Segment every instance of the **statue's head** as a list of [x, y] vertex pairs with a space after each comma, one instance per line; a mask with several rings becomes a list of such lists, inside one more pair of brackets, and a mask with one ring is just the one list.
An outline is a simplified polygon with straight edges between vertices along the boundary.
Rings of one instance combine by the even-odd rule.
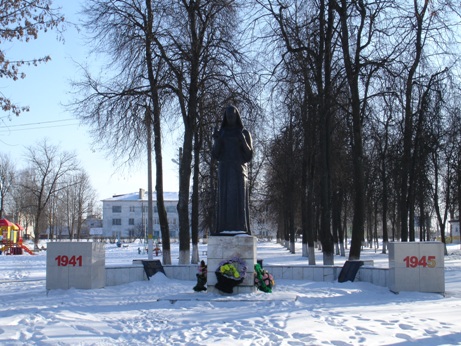
[[235, 106], [231, 105], [228, 105], [225, 110], [224, 115], [223, 121], [221, 127], [222, 128], [232, 128], [237, 127], [235, 128], [243, 129], [243, 125], [241, 119], [240, 114], [238, 110]]

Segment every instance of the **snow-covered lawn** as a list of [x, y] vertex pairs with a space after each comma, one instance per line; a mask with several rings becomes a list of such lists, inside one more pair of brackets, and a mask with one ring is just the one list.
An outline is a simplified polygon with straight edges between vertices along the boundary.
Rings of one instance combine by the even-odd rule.
[[[461, 251], [459, 245], [450, 245], [445, 260], [446, 295], [432, 293], [402, 292], [395, 294], [384, 288], [361, 282], [325, 282], [289, 281], [275, 278], [276, 286], [272, 294], [260, 292], [229, 297], [193, 291], [194, 282], [167, 279], [163, 274], [156, 274], [151, 280], [92, 290], [71, 289], [46, 291], [45, 287], [46, 253], [42, 252], [38, 255], [0, 256], [0, 345], [265, 345], [461, 345]], [[264, 264], [298, 264], [308, 262], [301, 255], [301, 245], [297, 244], [297, 254], [291, 254], [280, 245], [272, 242], [260, 242], [258, 246], [258, 258], [264, 259]], [[109, 243], [106, 247], [106, 264], [130, 264], [133, 259], [145, 259], [146, 255], [138, 254], [139, 243], [119, 248]], [[362, 259], [373, 259], [376, 266], [387, 267], [388, 257], [373, 249], [363, 249]], [[172, 246], [172, 261], [177, 261], [179, 245], [175, 242]], [[336, 256], [335, 264], [341, 265], [347, 258]], [[321, 264], [322, 255], [319, 251], [316, 264]]]

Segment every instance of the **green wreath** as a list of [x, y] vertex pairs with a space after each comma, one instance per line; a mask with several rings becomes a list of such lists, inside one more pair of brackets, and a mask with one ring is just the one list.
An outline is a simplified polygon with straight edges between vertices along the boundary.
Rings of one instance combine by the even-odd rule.
[[[271, 286], [273, 285], [266, 285], [263, 275], [267, 273], [269, 275], [266, 271], [262, 269], [259, 263], [254, 264], [255, 274], [255, 284], [258, 288], [260, 290], [267, 293], [272, 293], [272, 289]], [[271, 281], [272, 280], [268, 281], [271, 282]]]

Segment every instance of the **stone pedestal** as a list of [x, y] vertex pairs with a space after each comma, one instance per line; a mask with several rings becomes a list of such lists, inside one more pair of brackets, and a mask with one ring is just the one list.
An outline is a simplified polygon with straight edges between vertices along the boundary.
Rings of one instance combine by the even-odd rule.
[[389, 289], [394, 292], [405, 291], [416, 291], [423, 292], [444, 293], [445, 289], [444, 268], [444, 244], [440, 242], [389, 242]]
[[46, 289], [66, 289], [70, 288], [89, 289], [100, 288], [105, 287], [106, 276], [105, 269], [105, 250], [104, 243], [92, 242], [68, 242], [52, 242], [48, 243], [47, 250], [46, 282]]
[[254, 285], [254, 265], [257, 260], [257, 252], [256, 247], [257, 241], [256, 237], [245, 235], [239, 235], [235, 236], [213, 236], [208, 239], [207, 260], [208, 260], [207, 265], [208, 272], [207, 277], [207, 282], [208, 292], [229, 295], [215, 288], [217, 281], [215, 272], [219, 266], [220, 262], [230, 259], [234, 257], [238, 257], [245, 261], [247, 266], [247, 270], [245, 278], [242, 283], [234, 288], [234, 294], [255, 292], [257, 289]]

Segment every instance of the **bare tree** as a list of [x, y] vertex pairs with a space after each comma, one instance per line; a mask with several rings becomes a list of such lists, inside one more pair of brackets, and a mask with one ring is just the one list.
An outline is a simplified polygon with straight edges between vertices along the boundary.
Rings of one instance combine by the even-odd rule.
[[56, 193], [64, 188], [61, 184], [64, 177], [78, 169], [75, 154], [64, 152], [60, 152], [57, 146], [49, 145], [46, 140], [41, 141], [35, 146], [28, 147], [26, 156], [29, 161], [29, 167], [28, 171], [31, 173], [30, 180], [26, 181], [22, 186], [32, 198], [31, 202], [35, 211], [34, 220], [34, 239], [35, 249], [38, 249], [39, 233], [47, 228], [46, 211], [52, 198]]
[[401, 59], [404, 65], [398, 71], [398, 76], [402, 78], [404, 85], [403, 140], [403, 146], [401, 158], [400, 187], [400, 198], [399, 205], [401, 236], [401, 241], [415, 241], [414, 222], [415, 198], [417, 181], [415, 163], [417, 152], [416, 143], [419, 137], [418, 130], [420, 117], [424, 113], [423, 86], [428, 86], [433, 76], [437, 74], [437, 70], [441, 71], [445, 69], [439, 62], [439, 57], [444, 56], [443, 60], [448, 62], [452, 53], [453, 31], [459, 24], [453, 21], [453, 13], [459, 17], [459, 11], [451, 1], [441, 1], [433, 2], [425, 0], [421, 1], [415, 1], [411, 3], [403, 4], [400, 10], [403, 32], [398, 36], [406, 39], [401, 41], [404, 49], [401, 53]]
[[5, 211], [6, 203], [8, 199], [11, 195], [14, 184], [15, 176], [15, 172], [12, 160], [7, 154], [0, 153], [0, 219], [5, 217]]
[[[301, 186], [303, 192], [301, 212], [303, 236], [303, 255], [308, 257], [311, 264], [315, 264], [314, 251], [315, 228], [313, 208], [315, 182], [321, 186], [317, 191], [320, 204], [320, 228], [318, 233], [322, 246], [325, 264], [333, 264], [333, 240], [331, 222], [332, 211], [331, 168], [334, 158], [331, 154], [332, 124], [336, 111], [333, 99], [335, 84], [334, 58], [335, 26], [333, 8], [327, 0], [314, 3], [295, 1], [288, 4], [277, 1], [257, 1], [271, 15], [275, 24], [270, 26], [271, 33], [267, 34], [279, 55], [275, 63], [274, 77], [275, 93], [298, 94], [297, 101], [291, 100], [290, 104], [300, 115], [303, 132], [303, 140]], [[341, 206], [336, 202], [334, 206]]]
[[82, 237], [81, 233], [83, 222], [86, 216], [92, 211], [91, 208], [95, 200], [95, 192], [90, 183], [89, 175], [83, 171], [77, 171], [76, 173], [70, 174], [63, 179], [63, 188], [59, 194], [60, 196], [59, 200], [61, 205], [65, 206], [66, 225], [69, 233], [69, 237], [71, 240], [75, 238], [79, 241]]
[[156, 52], [156, 47], [153, 43], [159, 26], [163, 18], [160, 3], [153, 7], [151, 1], [140, 2], [136, 1], [115, 1], [93, 0], [88, 2], [84, 11], [87, 15], [86, 26], [91, 30], [97, 52], [108, 54], [112, 63], [106, 68], [112, 78], [102, 81], [96, 81], [88, 72], [84, 81], [75, 84], [85, 96], [74, 103], [74, 111], [81, 119], [94, 127], [95, 138], [102, 139], [107, 148], [116, 153], [116, 159], [130, 162], [138, 157], [140, 153], [147, 150], [149, 199], [148, 231], [149, 235], [149, 258], [152, 258], [153, 226], [153, 194], [151, 153], [152, 143], [152, 129], [154, 133], [153, 138], [156, 170], [155, 191], [157, 195], [157, 205], [162, 234], [163, 260], [165, 264], [171, 263], [168, 221], [163, 198], [163, 178], [161, 136], [161, 107], [165, 99], [162, 89], [167, 82], [162, 60]]
[[392, 195], [392, 178], [390, 161], [392, 160], [391, 154], [392, 144], [392, 131], [395, 126], [394, 110], [399, 108], [397, 102], [396, 98], [392, 97], [390, 93], [385, 93], [380, 100], [376, 100], [372, 108], [377, 107], [371, 113], [377, 116], [373, 120], [370, 126], [370, 134], [377, 153], [376, 158], [378, 167], [377, 171], [380, 178], [379, 182], [381, 186], [380, 191], [381, 210], [382, 222], [382, 237], [383, 241], [382, 250], [383, 254], [387, 253], [387, 249], [389, 238], [388, 226], [389, 206]]
[[[199, 107], [202, 95], [206, 92], [207, 81], [223, 84], [222, 80], [229, 79], [229, 75], [234, 73], [240, 57], [236, 40], [235, 30], [238, 26], [237, 11], [238, 1], [218, 1], [214, 0], [198, 1], [187, 1], [183, 0], [176, 2], [165, 2], [162, 13], [168, 18], [163, 22], [162, 34], [154, 37], [155, 42], [173, 77], [171, 84], [171, 91], [175, 93], [177, 106], [183, 121], [184, 129], [183, 141], [179, 167], [180, 173], [178, 210], [179, 220], [179, 237], [180, 245], [179, 264], [185, 264], [190, 263], [190, 221], [189, 217], [190, 193], [190, 180], [192, 173], [192, 162], [194, 150], [194, 138], [199, 134], [200, 118]], [[192, 203], [198, 203], [196, 198]]]
[[34, 198], [30, 190], [25, 187], [30, 186], [33, 184], [32, 173], [29, 169], [24, 169], [19, 171], [18, 171], [13, 191], [12, 192], [12, 208], [17, 216], [17, 221], [21, 223], [25, 230], [25, 237], [29, 238], [30, 234], [28, 233], [29, 227], [33, 227], [36, 213], [35, 203]]

